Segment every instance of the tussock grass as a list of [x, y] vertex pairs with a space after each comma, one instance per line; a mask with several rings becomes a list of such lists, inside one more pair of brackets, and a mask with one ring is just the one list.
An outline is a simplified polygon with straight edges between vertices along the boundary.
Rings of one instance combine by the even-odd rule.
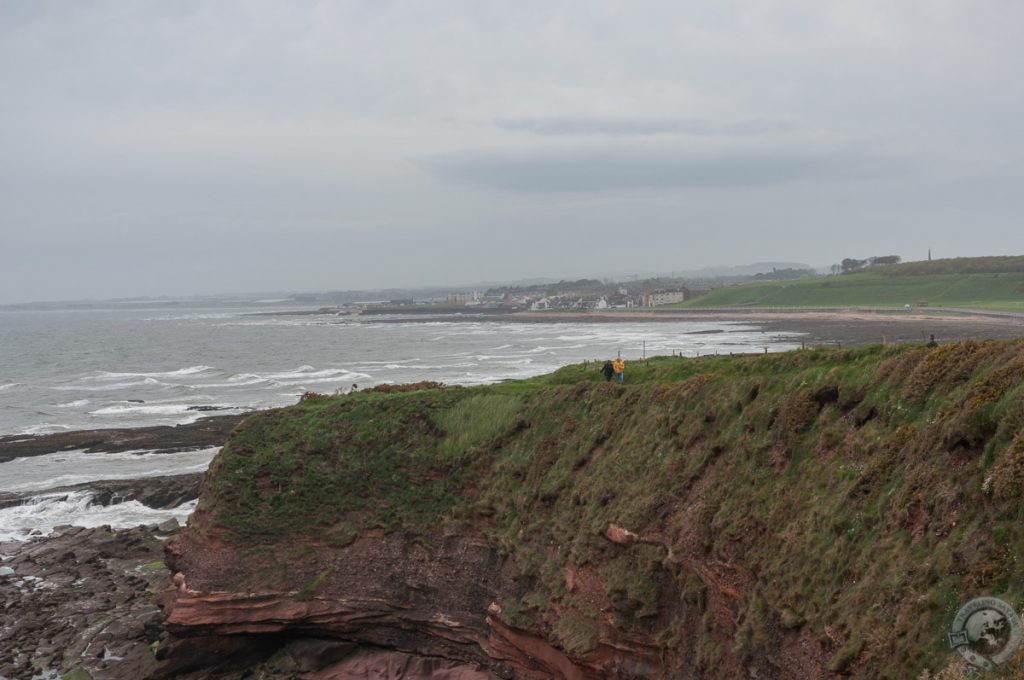
[[438, 425], [447, 435], [440, 447], [440, 453], [446, 460], [456, 460], [470, 453], [473, 449], [491, 441], [510, 426], [517, 419], [521, 406], [520, 400], [515, 395], [489, 394], [478, 394], [455, 403], [451, 408], [437, 412], [436, 421]]

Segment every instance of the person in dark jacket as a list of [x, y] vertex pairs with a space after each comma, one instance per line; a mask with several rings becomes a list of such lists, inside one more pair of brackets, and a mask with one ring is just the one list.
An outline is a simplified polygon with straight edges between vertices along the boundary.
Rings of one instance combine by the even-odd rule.
[[612, 378], [615, 373], [615, 370], [611, 360], [606, 360], [601, 370], [605, 378], [606, 382], [610, 382]]

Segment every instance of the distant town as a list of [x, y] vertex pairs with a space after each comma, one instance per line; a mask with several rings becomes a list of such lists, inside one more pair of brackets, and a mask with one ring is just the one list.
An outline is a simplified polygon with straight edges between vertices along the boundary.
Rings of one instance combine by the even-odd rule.
[[[774, 268], [770, 271], [747, 275], [721, 276], [696, 279], [660, 277], [622, 281], [583, 279], [525, 286], [513, 285], [468, 290], [432, 291], [422, 296], [401, 297], [382, 300], [349, 301], [335, 305], [334, 311], [346, 314], [432, 313], [436, 312], [489, 313], [560, 310], [577, 311], [659, 307], [682, 303], [701, 297], [716, 288], [752, 281], [794, 279], [814, 274], [813, 270], [800, 268]], [[293, 298], [297, 301], [316, 302], [318, 297], [310, 295], [307, 301], [300, 295]], [[320, 312], [330, 312], [332, 308], [321, 308]]]
[[[0, 311], [139, 307], [179, 307], [272, 305], [296, 309], [277, 313], [358, 315], [389, 314], [495, 314], [515, 312], [579, 311], [668, 307], [684, 304], [715, 291], [714, 302], [723, 306], [769, 304], [774, 305], [893, 304], [889, 297], [897, 296], [901, 305], [928, 306], [926, 298], [943, 292], [949, 298], [949, 283], [928, 289], [922, 276], [912, 277], [918, 285], [904, 291], [910, 279], [904, 276], [898, 281], [887, 276], [898, 273], [940, 275], [1020, 271], [1022, 257], [955, 258], [932, 262], [930, 250], [926, 261], [904, 263], [895, 255], [843, 259], [840, 263], [816, 269], [800, 263], [767, 262], [725, 267], [711, 267], [693, 272], [621, 276], [614, 278], [583, 278], [572, 280], [535, 279], [509, 283], [487, 283], [465, 286], [320, 291], [316, 292], [274, 292], [148, 297], [128, 297], [103, 300], [71, 300], [0, 305]], [[865, 285], [866, 277], [886, 276], [887, 280], [876, 289]], [[747, 291], [723, 298], [724, 288]], [[858, 283], [841, 275], [859, 275]], [[974, 292], [973, 302], [985, 301]], [[857, 284], [851, 293], [846, 284]], [[814, 286], [814, 296], [806, 292]]]
[[349, 308], [364, 313], [392, 313], [396, 311], [411, 311], [417, 307], [427, 312], [442, 309], [460, 309], [464, 311], [525, 311], [572, 310], [577, 311], [640, 307], [652, 307], [674, 304], [693, 299], [709, 292], [710, 288], [696, 288], [684, 287], [641, 290], [636, 286], [632, 291], [628, 285], [603, 286], [593, 280], [581, 280], [557, 285], [544, 291], [518, 291], [508, 290], [464, 291], [448, 293], [444, 298], [390, 300], [386, 302], [372, 302], [359, 305], [350, 303]]

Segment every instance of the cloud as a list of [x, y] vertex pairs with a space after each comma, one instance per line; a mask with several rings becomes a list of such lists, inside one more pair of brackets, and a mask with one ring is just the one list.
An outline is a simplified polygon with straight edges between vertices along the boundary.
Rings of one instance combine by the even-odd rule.
[[776, 120], [752, 119], [723, 124], [701, 119], [671, 119], [572, 117], [528, 117], [497, 119], [494, 123], [502, 129], [544, 136], [576, 136], [640, 137], [666, 135], [709, 136], [714, 135], [755, 135], [788, 131], [794, 128], [794, 124]]
[[[428, 0], [296, 0], [0, 2], [0, 302], [39, 297], [200, 292], [257, 286], [351, 288], [503, 277], [584, 275], [624, 267], [667, 269], [770, 259], [829, 263], [872, 242], [874, 252], [925, 253], [1021, 252], [1023, 248], [1024, 82], [1018, 77], [1024, 4], [998, 0], [862, 0], [758, 0], [625, 3], [470, 2], [440, 10]], [[602, 247], [626, 225], [641, 225], [659, 247], [639, 242], [634, 253]], [[562, 239], [576, 245], [563, 251], [533, 245]], [[140, 264], [138, 271], [116, 265], [119, 257]]]
[[849, 150], [831, 152], [759, 151], [696, 152], [684, 149], [650, 148], [614, 148], [543, 149], [528, 152], [512, 151], [472, 151], [446, 154], [420, 159], [419, 165], [438, 178], [492, 189], [533, 193], [577, 193], [618, 191], [634, 189], [719, 188], [780, 185], [800, 181], [829, 181], [883, 176], [897, 171], [896, 164], [884, 158]]

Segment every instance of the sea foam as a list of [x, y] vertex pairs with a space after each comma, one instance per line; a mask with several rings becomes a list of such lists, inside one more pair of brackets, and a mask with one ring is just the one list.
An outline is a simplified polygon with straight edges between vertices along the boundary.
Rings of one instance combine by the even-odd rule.
[[170, 371], [160, 372], [120, 372], [100, 371], [98, 374], [86, 379], [99, 380], [138, 377], [158, 378], [163, 377], [172, 377], [190, 375], [216, 370], [212, 367], [204, 365], [198, 365]]
[[26, 541], [35, 536], [50, 534], [56, 526], [67, 525], [93, 527], [108, 525], [115, 529], [160, 523], [173, 517], [183, 523], [196, 507], [196, 501], [191, 501], [175, 508], [161, 510], [150, 508], [134, 500], [106, 506], [95, 504], [93, 494], [85, 490], [67, 493], [45, 494], [33, 497], [22, 504], [0, 509], [0, 541]]

